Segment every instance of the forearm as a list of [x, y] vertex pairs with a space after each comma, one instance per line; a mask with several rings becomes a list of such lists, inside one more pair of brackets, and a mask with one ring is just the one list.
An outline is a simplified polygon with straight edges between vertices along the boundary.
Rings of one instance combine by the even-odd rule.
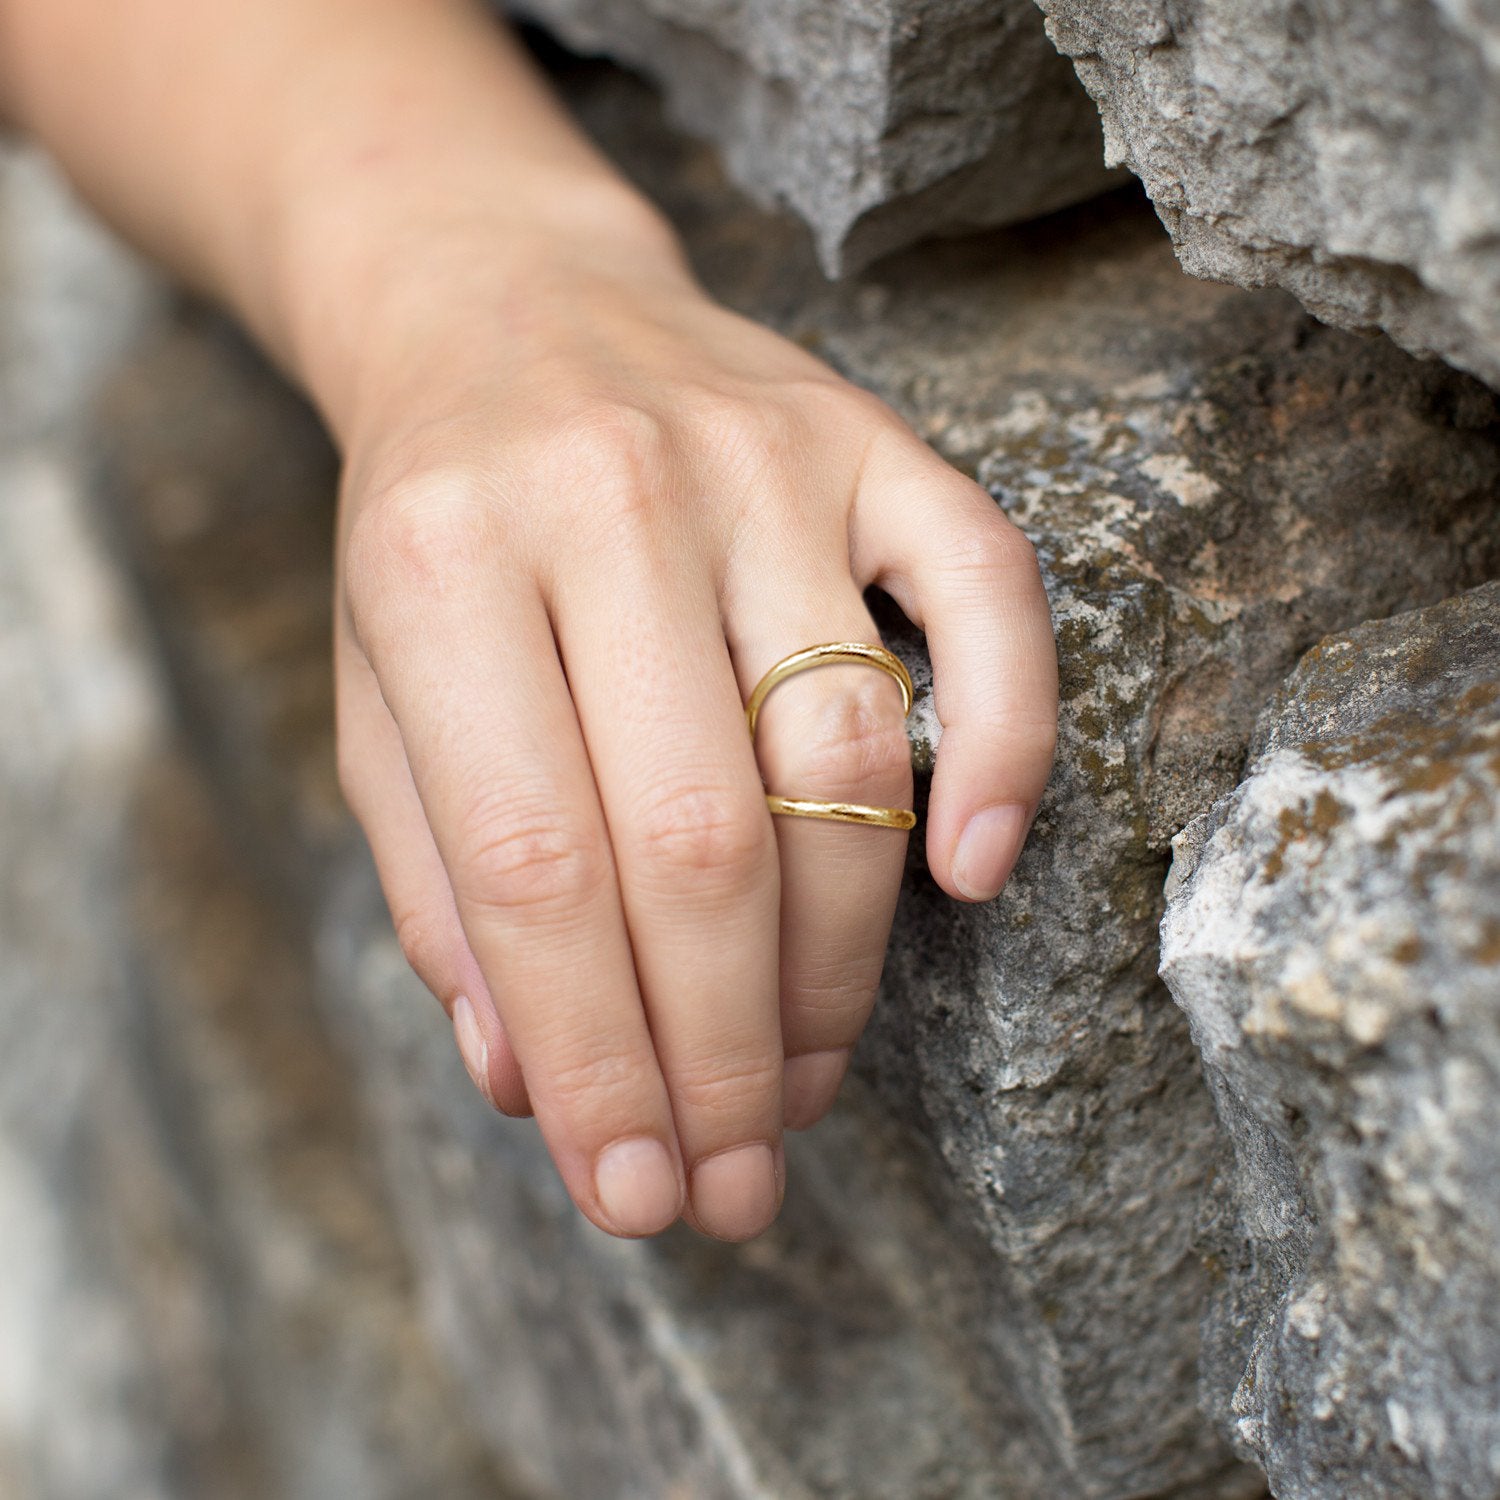
[[517, 46], [486, 12], [462, 0], [137, 0], [132, 5], [101, 6], [90, 0], [0, 0], [0, 108], [48, 144], [85, 195], [126, 234], [200, 288], [230, 305], [323, 407], [336, 429], [347, 423], [370, 339], [400, 337], [389, 325], [420, 318], [423, 295], [444, 277], [443, 248], [483, 226], [499, 258], [514, 256], [519, 278], [572, 242], [603, 241], [623, 257], [676, 259], [669, 233], [646, 203], [626, 187], [555, 103]]

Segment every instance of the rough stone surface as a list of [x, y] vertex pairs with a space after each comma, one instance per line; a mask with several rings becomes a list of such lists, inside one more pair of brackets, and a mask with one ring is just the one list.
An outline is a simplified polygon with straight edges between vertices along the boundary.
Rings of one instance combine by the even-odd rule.
[[336, 1494], [494, 1500], [509, 1494], [492, 1457], [455, 1415], [459, 1405], [421, 1330], [402, 1254], [358, 1128], [345, 1073], [316, 1019], [307, 958], [247, 885], [212, 818], [202, 783], [177, 752], [154, 650], [98, 532], [82, 418], [92, 390], [162, 304], [161, 290], [72, 208], [35, 155], [0, 148], [0, 969], [0, 1494], [9, 1500], [319, 1500]]
[[1477, 1500], [1500, 1491], [1500, 1184], [1494, 1166], [1500, 1090], [1500, 586], [1490, 585], [1423, 611], [1328, 638], [1306, 657], [1258, 730], [1256, 759], [1244, 784], [1183, 834], [1164, 934], [1163, 971], [1193, 1027], [1235, 1156], [1212, 1236], [1227, 1273], [1207, 1324], [1207, 1390], [1222, 1424], [1265, 1468], [1282, 1500], [1329, 1500], [1350, 1495]]
[[[1197, 1405], [1200, 1314], [1215, 1273], [1193, 1251], [1194, 1222], [1220, 1153], [1216, 1122], [1184, 1019], [1157, 977], [1157, 931], [1171, 834], [1237, 782], [1256, 713], [1302, 654], [1330, 629], [1434, 601], [1500, 573], [1500, 431], [1494, 398], [1464, 377], [1312, 323], [1289, 298], [1187, 281], [1142, 205], [1126, 196], [1043, 227], [913, 252], [835, 289], [822, 283], [795, 228], [756, 216], [715, 185], [708, 165], [654, 128], [637, 92], [585, 71], [566, 81], [573, 101], [681, 220], [709, 283], [887, 396], [953, 461], [974, 470], [1033, 536], [1048, 573], [1062, 649], [1064, 704], [1060, 765], [1017, 878], [1001, 901], [983, 909], [948, 903], [913, 856], [879, 1009], [845, 1105], [791, 1152], [792, 1191], [780, 1226], [741, 1252], [675, 1233], [642, 1245], [607, 1241], [571, 1211], [529, 1128], [493, 1119], [464, 1084], [444, 1021], [400, 961], [372, 876], [332, 792], [326, 680], [328, 455], [291, 399], [211, 328], [185, 326], [117, 385], [110, 409], [117, 516], [178, 687], [254, 857], [315, 931], [327, 1003], [354, 1059], [427, 1304], [480, 1426], [538, 1488], [595, 1496], [1102, 1497], [1247, 1494], [1259, 1479], [1234, 1465]], [[890, 640], [918, 670], [918, 765], [929, 766], [936, 730], [921, 643], [886, 613]]]
[[885, 251], [937, 232], [1023, 220], [1087, 198], [1109, 186], [1097, 115], [1067, 64], [1049, 43], [1030, 0], [646, 0], [512, 0], [511, 10], [544, 23], [580, 51], [607, 53], [640, 69], [662, 85], [675, 114], [689, 129], [720, 146], [733, 177], [763, 201], [788, 204], [813, 228], [824, 267], [832, 274], [855, 268]]
[[1321, 318], [1352, 329], [1383, 329], [1414, 353], [1434, 353], [1500, 386], [1500, 63], [1500, 4], [1484, 0], [1040, 0], [1052, 39], [1072, 59], [1103, 114], [1109, 160], [1128, 165], [1142, 178], [1187, 267], [1195, 274], [1249, 286], [1285, 286]]
[[[118, 344], [133, 321], [128, 274], [87, 234], [30, 229], [0, 211], [0, 704], [0, 1235], [0, 1492], [24, 1497], [150, 1492], [166, 1464], [163, 1429], [142, 1418], [161, 1391], [149, 1361], [135, 1357], [141, 1321], [113, 1278], [97, 1220], [79, 1209], [109, 1178], [89, 1106], [114, 1109], [116, 1159], [130, 1159], [140, 1137], [138, 1081], [127, 1074], [102, 1089], [121, 1036], [128, 983], [116, 964], [124, 933], [113, 891], [119, 882], [126, 823], [116, 784], [147, 757], [160, 726], [157, 687], [132, 636], [123, 588], [102, 559], [86, 518], [76, 458], [62, 434], [69, 417], [106, 360], [98, 346]], [[49, 210], [42, 171], [8, 154], [0, 155], [0, 202], [40, 216]], [[61, 286], [70, 272], [93, 286], [92, 312], [107, 310], [90, 339]], [[156, 1184], [142, 1171], [134, 1179], [143, 1198]]]

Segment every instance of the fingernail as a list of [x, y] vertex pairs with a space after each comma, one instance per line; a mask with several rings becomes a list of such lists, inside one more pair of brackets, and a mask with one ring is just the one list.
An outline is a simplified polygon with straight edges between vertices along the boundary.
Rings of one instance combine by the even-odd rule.
[[474, 1008], [467, 996], [460, 995], [455, 1000], [452, 1013], [453, 1029], [460, 1054], [472, 1081], [492, 1108], [497, 1108], [490, 1079], [489, 1064], [489, 1048], [479, 1024]]
[[755, 1143], [726, 1151], [698, 1162], [692, 1172], [692, 1200], [695, 1217], [706, 1232], [724, 1240], [739, 1241], [749, 1239], [769, 1225], [778, 1208], [778, 1191], [772, 1149], [764, 1143]]
[[849, 1061], [849, 1050], [828, 1050], [791, 1057], [786, 1060], [783, 1073], [784, 1127], [793, 1130], [807, 1129], [825, 1115], [834, 1102]]
[[1028, 811], [1019, 804], [1001, 804], [984, 809], [971, 818], [960, 837], [954, 856], [952, 871], [954, 883], [962, 894], [972, 900], [989, 900], [999, 894], [1018, 856], [1027, 829]]
[[681, 1210], [681, 1189], [676, 1168], [665, 1146], [658, 1139], [641, 1137], [615, 1143], [602, 1152], [595, 1167], [595, 1189], [601, 1209], [620, 1234], [641, 1237], [659, 1232], [676, 1220]]

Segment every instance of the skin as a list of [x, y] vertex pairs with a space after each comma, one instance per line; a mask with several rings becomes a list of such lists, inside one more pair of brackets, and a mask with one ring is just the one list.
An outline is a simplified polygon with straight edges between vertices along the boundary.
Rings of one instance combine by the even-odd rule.
[[905, 833], [769, 814], [764, 791], [910, 807], [911, 769], [897, 684], [868, 666], [827, 665], [776, 688], [751, 747], [742, 703], [775, 660], [815, 641], [880, 640], [862, 593], [877, 584], [928, 634], [942, 732], [924, 838], [932, 875], [955, 900], [991, 900], [1007, 878], [1050, 771], [1055, 735], [1057, 658], [1033, 550], [982, 489], [936, 457], [893, 412], [794, 345], [715, 304], [696, 283], [670, 225], [593, 150], [492, 16], [458, 0], [0, 0], [0, 109], [46, 142], [85, 195], [127, 235], [237, 314], [320, 409], [343, 454], [334, 627], [340, 780], [372, 848], [403, 951], [448, 1013], [474, 1082], [498, 1110], [535, 1116], [574, 1202], [602, 1230], [653, 1234], [682, 1216], [708, 1235], [743, 1241], [772, 1222], [785, 1190], [782, 1130], [810, 1126], [829, 1109], [874, 998], [904, 863]]

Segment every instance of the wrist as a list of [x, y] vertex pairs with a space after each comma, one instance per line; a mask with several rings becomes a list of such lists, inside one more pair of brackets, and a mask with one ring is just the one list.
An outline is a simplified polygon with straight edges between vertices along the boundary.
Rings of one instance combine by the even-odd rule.
[[556, 283], [570, 266], [623, 279], [692, 281], [673, 230], [656, 208], [630, 186], [575, 126], [515, 39], [475, 0], [324, 0], [323, 6], [299, 9], [303, 66], [280, 86], [280, 107], [265, 114], [255, 140], [239, 139], [230, 177], [236, 182], [227, 231], [217, 236], [209, 283], [223, 292], [322, 410], [338, 438], [344, 437], [363, 382], [467, 302]]
[[498, 163], [490, 181], [429, 172], [422, 183], [368, 182], [317, 196], [311, 206], [290, 212], [278, 240], [276, 296], [281, 353], [342, 444], [347, 444], [365, 412], [389, 408], [398, 389], [444, 373], [424, 366], [443, 359], [482, 328], [493, 358], [521, 357], [530, 331], [549, 304], [590, 282], [689, 288], [695, 285], [674, 231], [657, 209], [611, 172], [584, 172], [535, 184], [507, 183]]

